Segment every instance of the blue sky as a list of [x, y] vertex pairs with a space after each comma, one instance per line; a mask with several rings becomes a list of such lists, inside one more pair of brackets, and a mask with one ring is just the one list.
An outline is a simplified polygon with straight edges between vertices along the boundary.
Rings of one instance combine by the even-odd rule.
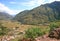
[[54, 1], [60, 1], [60, 0], [0, 0], [0, 12], [4, 12], [3, 11], [8, 13], [12, 15], [14, 15], [24, 10], [29, 10], [41, 5], [41, 4], [50, 3]]

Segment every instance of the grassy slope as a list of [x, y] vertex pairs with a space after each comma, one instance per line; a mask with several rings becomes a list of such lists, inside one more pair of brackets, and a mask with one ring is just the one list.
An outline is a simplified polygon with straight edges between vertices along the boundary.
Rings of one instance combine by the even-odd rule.
[[[20, 31], [24, 31], [29, 28], [36, 27], [40, 27], [38, 28], [44, 29], [42, 30], [48, 32], [49, 29], [46, 28], [50, 26], [46, 25], [28, 25], [20, 24], [19, 22], [15, 21], [11, 22], [13, 21], [7, 21], [1, 20], [3, 21], [0, 21], [0, 24], [1, 22], [3, 26], [5, 27], [12, 28], [19, 27], [18, 31], [19, 29], [19, 33]], [[17, 39], [15, 39], [11, 41], [16, 41], [20, 38], [15, 38]], [[46, 29], [47, 29], [47, 30], [46, 31]]]
[[19, 24], [21, 23], [14, 21], [16, 22], [8, 21], [0, 21], [1, 24], [2, 22], [2, 25], [6, 27], [11, 28], [19, 27], [21, 31], [22, 30], [23, 30], [33, 27], [38, 27], [45, 28], [49, 26], [46, 25], [43, 26], [43, 25], [38, 26], [40, 25], [29, 25]]

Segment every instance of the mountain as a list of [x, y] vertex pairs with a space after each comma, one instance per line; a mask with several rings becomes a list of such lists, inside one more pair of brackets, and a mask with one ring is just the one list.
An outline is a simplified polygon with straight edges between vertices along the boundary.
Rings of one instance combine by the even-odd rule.
[[56, 1], [54, 2], [45, 4], [32, 9], [33, 10], [26, 10], [21, 12], [14, 17], [14, 20], [16, 20], [24, 24], [38, 24], [45, 23], [53, 21], [60, 20], [60, 1]]
[[12, 16], [5, 12], [0, 12], [0, 20], [9, 20], [13, 17]]

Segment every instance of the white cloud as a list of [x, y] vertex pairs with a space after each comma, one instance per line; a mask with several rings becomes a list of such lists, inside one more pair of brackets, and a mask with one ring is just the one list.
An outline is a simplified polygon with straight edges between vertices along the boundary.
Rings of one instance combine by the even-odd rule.
[[60, 1], [60, 0], [30, 0], [27, 2], [8, 2], [11, 4], [16, 4], [29, 7], [33, 7], [41, 5], [41, 4], [50, 3], [54, 1]]
[[60, 1], [60, 0], [56, 0], [56, 1]]
[[44, 1], [46, 0], [35, 0], [35, 2], [38, 6], [39, 5], [46, 3]]
[[27, 6], [34, 6], [35, 4], [36, 3], [32, 0], [32, 1], [21, 3], [22, 5]]
[[21, 11], [23, 10], [12, 10], [8, 8], [8, 7], [1, 3], [0, 4], [0, 12], [6, 12], [12, 15], [16, 14]]
[[16, 4], [16, 2], [8, 2], [11, 4]]
[[17, 14], [22, 11], [24, 10], [14, 10], [13, 9], [14, 13], [13, 15]]
[[[36, 6], [38, 6], [42, 4], [54, 2], [52, 1], [60, 1], [60, 0], [31, 0], [27, 2], [20, 2], [22, 3], [18, 2], [8, 2], [11, 4], [16, 4], [28, 7], [33, 8]], [[23, 10], [13, 10], [12, 10], [5, 5], [1, 3], [0, 4], [0, 12], [4, 11], [7, 12], [12, 15], [19, 13], [19, 12]], [[22, 9], [24, 10], [26, 9]]]
[[[36, 6], [37, 5], [38, 6], [42, 4], [54, 2], [52, 1], [60, 1], [60, 0], [30, 0], [29, 2], [25, 2], [21, 3], [22, 5], [30, 7], [29, 6], [33, 7], [31, 6]], [[19, 2], [18, 4], [20, 4]]]
[[56, 1], [60, 1], [60, 0], [35, 0], [36, 4], [39, 5], [39, 4], [42, 5], [40, 4], [50, 3]]

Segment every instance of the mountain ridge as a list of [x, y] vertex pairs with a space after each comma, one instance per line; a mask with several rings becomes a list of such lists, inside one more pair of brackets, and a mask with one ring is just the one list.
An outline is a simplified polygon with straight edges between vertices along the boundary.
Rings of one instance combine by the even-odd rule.
[[33, 10], [24, 11], [26, 12], [22, 11], [22, 13], [19, 13], [19, 14], [15, 16], [14, 20], [16, 20], [24, 24], [36, 24], [45, 23], [53, 21], [60, 20], [60, 13], [59, 15], [60, 11], [60, 8], [59, 10], [60, 6], [60, 2], [58, 1], [56, 1], [54, 2], [42, 5], [32, 9]]
[[12, 19], [12, 15], [7, 14], [9, 13], [4, 12], [0, 12], [0, 20], [8, 20]]

